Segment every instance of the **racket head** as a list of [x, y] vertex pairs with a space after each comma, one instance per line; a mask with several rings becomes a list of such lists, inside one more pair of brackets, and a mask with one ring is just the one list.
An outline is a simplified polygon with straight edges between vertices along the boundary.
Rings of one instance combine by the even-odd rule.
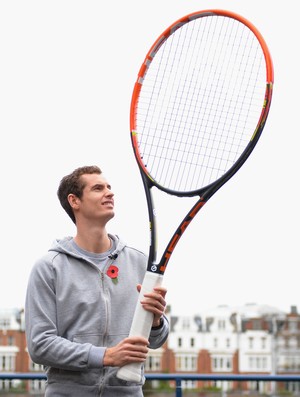
[[148, 52], [139, 71], [133, 92], [130, 113], [130, 124], [131, 138], [135, 156], [146, 183], [150, 186], [154, 186], [168, 193], [180, 196], [192, 196], [204, 194], [207, 199], [237, 171], [249, 156], [256, 144], [264, 127], [270, 107], [274, 77], [272, 59], [265, 41], [254, 25], [242, 16], [226, 10], [205, 10], [190, 14], [176, 21], [160, 35]]

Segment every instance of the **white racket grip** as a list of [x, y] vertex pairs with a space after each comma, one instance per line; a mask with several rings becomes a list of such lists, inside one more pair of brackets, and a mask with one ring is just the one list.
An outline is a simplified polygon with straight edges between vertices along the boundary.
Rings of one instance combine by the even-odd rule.
[[[143, 297], [145, 293], [152, 292], [154, 288], [161, 285], [163, 279], [163, 275], [155, 273], [152, 273], [147, 271], [144, 278], [141, 289], [140, 293], [140, 297], [137, 303], [130, 331], [129, 336], [141, 336], [147, 339], [149, 339], [153, 321], [153, 314], [143, 308], [140, 301]], [[117, 377], [125, 381], [140, 382], [142, 377], [141, 369], [142, 365], [141, 363], [130, 363], [120, 368], [117, 373]]]

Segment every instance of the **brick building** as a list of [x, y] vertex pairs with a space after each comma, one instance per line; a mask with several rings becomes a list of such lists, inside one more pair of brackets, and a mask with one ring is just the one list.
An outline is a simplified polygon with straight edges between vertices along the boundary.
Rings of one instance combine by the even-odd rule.
[[[157, 372], [217, 374], [271, 374], [300, 374], [300, 317], [295, 306], [291, 308], [291, 313], [287, 314], [271, 306], [250, 304], [239, 307], [220, 306], [193, 316], [175, 316], [169, 313], [171, 332], [161, 354], [151, 350], [147, 361], [146, 370]], [[300, 392], [300, 383], [289, 382], [285, 384], [269, 384], [262, 382], [239, 382], [228, 381], [208, 382], [196, 382], [188, 381], [185, 386], [189, 388], [213, 386], [220, 387], [224, 391], [240, 389], [247, 391], [252, 390], [264, 393], [271, 393], [275, 387], [292, 392]]]
[[[15, 309], [1, 309], [0, 312], [0, 372], [28, 372], [28, 355], [26, 349], [26, 342], [24, 328], [24, 315], [23, 310]], [[9, 389], [13, 387], [17, 387], [20, 381], [0, 381], [0, 390]]]
[[[300, 374], [300, 317], [295, 306], [291, 307], [290, 313], [285, 313], [271, 306], [250, 304], [240, 307], [220, 306], [211, 310], [204, 311], [194, 316], [178, 316], [168, 313], [171, 328], [169, 337], [164, 346], [156, 350], [150, 350], [146, 363], [146, 372], [159, 373], [246, 374]], [[24, 327], [24, 315], [23, 310], [15, 309], [5, 310], [0, 308], [0, 372], [42, 372], [42, 367], [33, 363], [30, 359], [27, 352]], [[256, 391], [266, 394], [275, 393], [274, 388], [283, 389], [289, 392], [300, 393], [300, 387], [299, 382], [288, 382], [284, 384], [267, 383], [247, 382], [220, 381], [215, 382], [186, 381], [183, 387], [190, 388], [219, 387], [225, 392], [233, 390]], [[28, 388], [33, 392], [42, 392], [44, 388], [44, 381], [29, 381]], [[0, 381], [0, 390], [18, 387], [21, 381]]]

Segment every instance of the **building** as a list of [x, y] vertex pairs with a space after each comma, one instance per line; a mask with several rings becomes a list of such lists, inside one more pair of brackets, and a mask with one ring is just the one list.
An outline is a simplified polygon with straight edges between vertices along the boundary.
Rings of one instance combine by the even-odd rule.
[[[26, 344], [24, 328], [24, 315], [23, 310], [15, 309], [2, 309], [0, 312], [0, 372], [26, 372], [28, 369], [28, 355], [26, 349]], [[10, 381], [0, 381], [0, 390], [8, 390], [12, 388], [18, 388], [20, 384], [20, 381]]]
[[[161, 357], [161, 363], [155, 362], [159, 372], [182, 373], [223, 374], [300, 374], [300, 317], [295, 306], [291, 308], [291, 313], [287, 314], [271, 306], [265, 305], [248, 304], [240, 307], [222, 306], [200, 313], [195, 316], [174, 316], [169, 313], [171, 332]], [[271, 384], [252, 382], [220, 382], [187, 382], [184, 386], [188, 388], [219, 387], [224, 391], [240, 389], [246, 391], [253, 390], [263, 393], [273, 392], [276, 386], [275, 381]], [[279, 388], [295, 392], [300, 392], [299, 384], [289, 382], [285, 385], [277, 384]], [[150, 351], [147, 363], [156, 355], [155, 351]]]
[[[273, 350], [276, 361], [276, 365], [275, 369], [277, 373], [286, 374], [300, 374], [300, 317], [295, 306], [292, 306], [290, 313], [286, 316], [284, 320], [279, 321], [277, 320], [274, 324], [274, 334], [275, 334]], [[291, 392], [300, 392], [300, 387], [299, 383], [293, 382], [289, 382], [285, 385], [285, 389]]]
[[[221, 306], [201, 312], [194, 316], [175, 316], [169, 310], [168, 315], [171, 327], [169, 337], [164, 346], [156, 350], [150, 350], [146, 363], [146, 372], [157, 373], [246, 374], [256, 375], [261, 374], [300, 374], [300, 317], [295, 306], [291, 307], [290, 313], [285, 313], [271, 306], [265, 305], [248, 304], [244, 306], [237, 307]], [[6, 310], [2, 309], [0, 313], [0, 372], [42, 372], [42, 367], [33, 363], [30, 359], [27, 351], [24, 327], [24, 315], [23, 310], [15, 309]], [[300, 393], [300, 387], [299, 382], [288, 382], [284, 384], [261, 382], [205, 381], [187, 381], [183, 386], [187, 388], [220, 388], [225, 392], [240, 390], [244, 392], [255, 391], [266, 394], [275, 393], [277, 388], [293, 393]], [[44, 381], [30, 381], [28, 385], [29, 390], [34, 393], [44, 392]], [[0, 384], [0, 391], [20, 387], [20, 381], [9, 382], [3, 380]]]
[[[25, 332], [24, 311], [23, 309], [12, 308], [14, 309], [0, 309], [0, 372], [12, 373], [17, 372], [41, 372], [43, 371], [42, 367], [32, 362], [28, 355]], [[0, 380], [0, 392], [5, 390], [20, 389], [24, 389], [39, 393], [44, 391], [44, 381], [36, 380], [30, 381], [25, 385], [19, 380], [15, 380], [11, 381], [7, 380]]]

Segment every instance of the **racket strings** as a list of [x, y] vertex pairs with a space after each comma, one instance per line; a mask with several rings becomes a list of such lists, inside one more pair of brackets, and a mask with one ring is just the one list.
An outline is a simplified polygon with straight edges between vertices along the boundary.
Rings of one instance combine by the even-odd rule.
[[[228, 93], [226, 91], [224, 99], [218, 93], [218, 87], [222, 93], [224, 90], [224, 81], [219, 82], [219, 78], [216, 78], [217, 84], [213, 84], [205, 96], [211, 97], [211, 102], [208, 101], [208, 106], [205, 108], [208, 115], [207, 118], [207, 122], [204, 126], [207, 131], [209, 128], [209, 122], [213, 117], [215, 124], [215, 129], [211, 130], [210, 142], [214, 142], [212, 145], [205, 145], [202, 156], [208, 158], [208, 164], [213, 164], [213, 166], [202, 167], [204, 175], [203, 177], [199, 174], [196, 184], [199, 184], [203, 180], [210, 180], [214, 179], [214, 171], [219, 172], [222, 168], [221, 167], [222, 159], [227, 158], [226, 153], [226, 147], [224, 144], [223, 127], [222, 129], [223, 123], [221, 123], [221, 115], [224, 114], [224, 105], [228, 99], [227, 97]], [[222, 43], [222, 47], [218, 51], [223, 54], [224, 48], [224, 42], [221, 36], [221, 32], [224, 31], [224, 35], [226, 36], [228, 32], [228, 26], [224, 26], [225, 21], [223, 18], [222, 22], [222, 26], [219, 33], [218, 41]], [[221, 58], [217, 56], [216, 52], [213, 53], [212, 65], [215, 65], [215, 70], [219, 69]], [[228, 76], [228, 63], [225, 72]], [[227, 55], [231, 57], [232, 53]], [[232, 50], [232, 48], [228, 50]]]
[[[182, 164], [185, 164], [187, 174], [190, 174], [190, 166], [194, 163], [193, 156], [197, 152], [192, 153], [191, 149], [197, 141], [197, 137], [194, 133], [187, 134], [183, 131], [187, 130], [194, 131], [189, 128], [188, 121], [189, 119], [186, 117], [184, 112], [181, 113], [177, 111], [178, 116], [173, 120], [177, 121], [177, 119], [183, 133], [179, 135], [177, 143], [182, 150], [178, 154], [177, 160]], [[197, 93], [193, 87], [193, 78], [189, 79], [185, 76], [185, 79], [182, 85], [178, 85], [186, 90], [186, 91], [191, 93], [191, 95], [186, 95], [178, 89], [175, 96], [177, 98], [178, 96], [183, 98], [183, 106], [191, 116], [193, 120], [195, 116], [192, 104], [198, 102]], [[168, 166], [164, 175], [170, 175], [169, 179], [171, 180], [175, 179], [178, 186], [183, 186], [184, 180], [184, 172], [176, 178], [175, 167], [171, 167], [171, 162], [168, 162]], [[198, 56], [196, 44], [199, 38], [198, 36], [199, 32], [195, 32], [194, 29], [195, 25], [193, 25], [193, 30], [192, 35], [188, 35], [188, 40], [187, 47], [191, 47], [193, 52]], [[192, 62], [192, 58], [184, 57], [185, 61], [184, 67], [190, 72], [193, 66]], [[176, 101], [173, 100], [172, 113], [174, 113], [176, 106]], [[193, 34], [195, 34], [198, 38], [191, 43]], [[188, 152], [191, 157], [191, 161], [188, 161], [187, 154]], [[165, 169], [165, 160], [162, 169]], [[186, 36], [182, 41], [186, 42]], [[174, 151], [171, 155], [177, 155]], [[164, 179], [162, 183], [167, 183]], [[187, 35], [187, 31], [185, 31], [185, 36]], [[195, 60], [198, 64], [198, 59]]]
[[139, 149], [149, 173], [160, 184], [170, 189], [180, 191], [191, 191], [207, 185], [220, 177], [230, 168], [245, 149], [256, 127], [263, 104], [265, 88], [265, 67], [262, 50], [258, 41], [252, 31], [241, 23], [230, 18], [217, 16], [199, 18], [184, 25], [169, 37], [163, 44], [152, 60], [143, 82], [138, 102], [136, 117], [136, 130], [138, 135]]
[[[243, 132], [246, 127], [245, 123], [242, 121], [240, 110], [237, 105], [234, 101], [233, 93], [237, 91], [238, 80], [234, 78], [234, 69], [230, 67], [229, 61], [226, 66], [227, 68], [225, 73], [233, 83], [232, 90], [226, 91], [224, 99], [220, 96], [216, 105], [217, 109], [220, 105], [221, 111], [217, 114], [213, 115], [216, 119], [216, 127], [214, 137], [215, 143], [211, 148], [212, 158], [215, 159], [214, 163], [214, 167], [210, 168], [210, 172], [207, 176], [208, 180], [216, 179], [213, 175], [213, 170], [217, 170], [217, 176], [221, 172], [228, 169], [232, 164], [240, 153], [239, 147], [245, 147], [246, 142], [247, 144], [249, 139], [245, 140], [244, 134], [239, 134], [238, 126], [241, 125], [241, 129]], [[242, 40], [243, 36], [237, 34], [236, 25], [227, 26], [225, 36], [228, 34], [234, 36], [234, 40], [237, 44], [237, 48], [243, 48], [241, 59], [242, 60], [247, 57], [246, 50], [246, 46], [242, 47]], [[234, 64], [238, 62], [237, 53], [234, 53], [234, 47], [230, 48], [229, 58]], [[231, 114], [225, 110], [225, 104], [228, 102], [234, 105], [235, 112]], [[226, 131], [222, 128], [228, 124], [229, 131], [233, 132], [234, 139], [228, 140]], [[221, 115], [225, 115], [227, 121], [223, 124]], [[224, 90], [224, 80], [221, 89], [222, 93]], [[219, 154], [216, 158], [213, 153], [215, 151]], [[249, 35], [249, 31], [242, 31], [248, 35]], [[244, 85], [243, 79], [240, 84]], [[220, 131], [220, 136], [216, 133]], [[240, 100], [244, 100], [244, 98], [240, 98]], [[224, 48], [222, 48], [223, 53]]]

